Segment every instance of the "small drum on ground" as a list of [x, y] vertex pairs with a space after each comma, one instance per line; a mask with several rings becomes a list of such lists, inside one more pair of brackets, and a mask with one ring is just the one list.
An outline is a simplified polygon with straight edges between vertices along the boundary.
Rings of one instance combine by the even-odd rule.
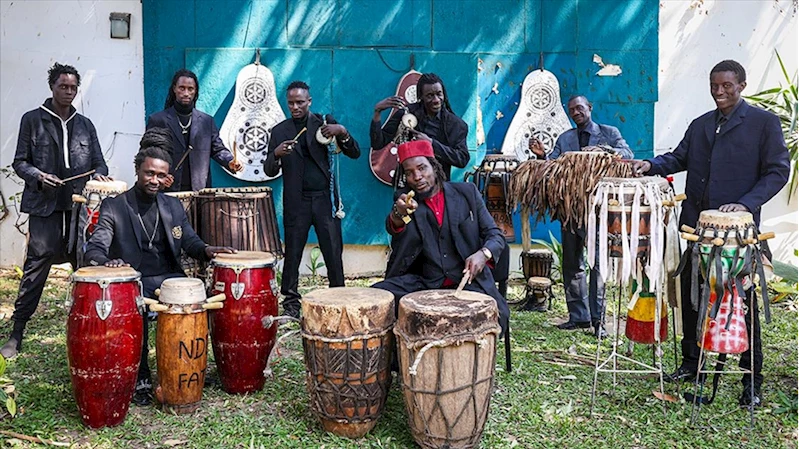
[[510, 201], [509, 186], [512, 173], [519, 163], [517, 157], [500, 154], [487, 154], [477, 172], [469, 173], [464, 177], [466, 182], [471, 180], [478, 188], [483, 195], [484, 201], [489, 212], [494, 219], [497, 225], [502, 230], [507, 242], [515, 242], [515, 232], [512, 219], [512, 205]]
[[143, 323], [141, 313], [143, 306], [141, 295], [140, 274], [131, 268], [84, 267], [77, 270], [71, 276], [72, 292], [67, 323], [67, 354], [74, 395], [83, 423], [92, 428], [119, 426], [125, 418], [133, 395], [139, 366], [142, 343]]
[[[181, 203], [187, 216], [189, 223], [195, 231], [199, 235], [197, 215], [196, 199], [197, 193], [192, 191], [183, 191], [181, 192], [165, 192], [166, 195], [177, 198]], [[202, 273], [201, 263], [182, 252], [180, 256], [181, 266], [187, 277], [200, 277]]]
[[550, 308], [553, 295], [552, 290], [552, 281], [548, 278], [535, 276], [528, 279], [526, 289], [524, 310], [540, 311], [542, 312], [547, 310], [547, 301], [548, 299]]
[[524, 277], [528, 279], [532, 277], [537, 277], [550, 278], [554, 257], [552, 251], [545, 249], [532, 249], [522, 252], [520, 256]]
[[493, 386], [497, 338], [500, 332], [497, 304], [491, 296], [464, 290], [456, 297], [453, 290], [429, 290], [406, 295], [400, 300], [398, 318], [394, 333], [397, 338], [401, 384], [411, 432], [416, 442], [424, 448], [474, 448], [479, 442], [487, 419]]
[[306, 370], [307, 387], [311, 401], [311, 407], [326, 431], [349, 438], [360, 438], [374, 427], [383, 411], [391, 380], [390, 367], [393, 339], [390, 332], [395, 322], [393, 293], [379, 289], [338, 287], [313, 291], [303, 297], [301, 322]]
[[200, 190], [196, 198], [197, 216], [200, 221], [198, 234], [203, 241], [210, 245], [232, 247], [240, 250], [269, 252], [279, 258], [283, 255], [275, 209], [272, 189], [268, 187], [246, 187], [244, 188], [208, 188]]
[[218, 254], [211, 262], [212, 276], [209, 284], [212, 294], [224, 293], [227, 299], [225, 308], [211, 312], [211, 328], [212, 344], [222, 389], [229, 393], [240, 394], [262, 390], [265, 382], [264, 371], [277, 334], [277, 322], [265, 328], [262, 321], [267, 316], [278, 317], [278, 289], [274, 270], [275, 256], [266, 252], [240, 251], [234, 254]]
[[159, 299], [161, 307], [151, 306], [151, 309], [159, 312], [156, 336], [156, 348], [158, 380], [155, 396], [165, 410], [178, 414], [192, 413], [200, 407], [207, 363], [208, 318], [204, 306], [206, 301], [205, 286], [203, 280], [188, 278], [172, 278], [164, 280], [161, 286]]

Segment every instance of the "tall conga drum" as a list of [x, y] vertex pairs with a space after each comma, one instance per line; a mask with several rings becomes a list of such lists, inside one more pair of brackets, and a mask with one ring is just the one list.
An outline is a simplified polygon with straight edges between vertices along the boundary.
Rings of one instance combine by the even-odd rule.
[[493, 385], [497, 340], [500, 330], [497, 305], [492, 297], [477, 292], [463, 291], [456, 297], [453, 290], [429, 290], [406, 295], [400, 300], [398, 318], [394, 331], [397, 338], [401, 384], [411, 432], [416, 442], [424, 448], [474, 448], [479, 443], [488, 414]]
[[172, 278], [164, 280], [160, 288], [159, 300], [164, 306], [159, 311], [156, 335], [156, 352], [158, 376], [158, 385], [155, 392], [156, 399], [160, 402], [165, 410], [178, 414], [191, 413], [200, 407], [207, 363], [207, 346], [208, 324], [207, 313], [203, 306], [206, 300], [205, 285], [202, 280], [190, 278]]
[[141, 312], [143, 308], [141, 293], [140, 274], [131, 268], [85, 267], [74, 272], [71, 277], [72, 287], [71, 304], [67, 321], [67, 354], [74, 395], [83, 423], [93, 428], [118, 426], [125, 418], [134, 392], [141, 352], [143, 327]]
[[307, 386], [313, 412], [320, 420], [326, 431], [348, 438], [360, 438], [374, 427], [383, 411], [391, 379], [390, 371], [391, 351], [393, 340], [390, 332], [395, 322], [393, 293], [380, 289], [339, 287], [316, 290], [303, 297], [301, 326], [302, 330]]
[[277, 322], [265, 329], [262, 320], [268, 316], [278, 316], [278, 288], [274, 272], [275, 256], [266, 252], [240, 251], [234, 254], [219, 254], [210, 262], [213, 272], [210, 285], [212, 294], [224, 293], [226, 297], [226, 304], [223, 309], [211, 311], [211, 328], [212, 344], [219, 377], [223, 390], [229, 393], [240, 394], [262, 390], [265, 382], [264, 370], [266, 366], [268, 357], [274, 345], [277, 331]]

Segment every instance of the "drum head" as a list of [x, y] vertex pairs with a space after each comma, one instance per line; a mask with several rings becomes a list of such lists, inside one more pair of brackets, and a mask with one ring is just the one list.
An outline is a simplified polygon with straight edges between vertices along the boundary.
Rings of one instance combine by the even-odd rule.
[[257, 251], [239, 251], [236, 253], [218, 253], [211, 262], [212, 266], [217, 266], [225, 268], [241, 267], [248, 268], [257, 268], [270, 267], [274, 266], [276, 260], [275, 256], [270, 253]]
[[480, 293], [462, 290], [456, 298], [454, 290], [428, 290], [413, 293], [406, 295], [400, 300], [398, 320], [395, 332], [410, 341], [426, 341], [439, 339], [461, 334], [483, 334], [494, 331], [499, 332], [498, 315], [498, 309], [495, 300], [490, 296]]
[[73, 282], [96, 282], [100, 281], [117, 282], [125, 282], [134, 281], [140, 279], [140, 273], [130, 267], [116, 267], [116, 268], [101, 266], [90, 266], [81, 268], [75, 271], [71, 277]]
[[753, 220], [752, 214], [748, 212], [723, 212], [714, 209], [700, 212], [698, 222], [698, 226], [704, 228], [710, 227], [720, 229], [738, 228], [743, 229], [752, 224]]
[[179, 277], [164, 280], [160, 288], [160, 292], [159, 301], [166, 304], [197, 304], [206, 301], [205, 283], [200, 279]]
[[193, 191], [182, 191], [178, 192], [165, 192], [166, 195], [180, 199], [189, 198], [195, 197], [197, 193]]
[[552, 283], [550, 279], [545, 277], [531, 277], [528, 281], [528, 286], [531, 288], [546, 289], [551, 287]]
[[301, 302], [302, 314], [302, 329], [306, 333], [332, 338], [371, 334], [388, 329], [394, 324], [394, 295], [386, 290], [374, 288], [337, 287], [326, 289], [319, 289], [304, 295]]
[[527, 257], [535, 259], [546, 259], [553, 258], [553, 252], [545, 248], [535, 248], [526, 251], [522, 253], [524, 257]]
[[119, 180], [107, 181], [90, 180], [86, 182], [83, 190], [84, 196], [90, 193], [99, 193], [103, 194], [120, 193], [127, 191], [127, 183]]

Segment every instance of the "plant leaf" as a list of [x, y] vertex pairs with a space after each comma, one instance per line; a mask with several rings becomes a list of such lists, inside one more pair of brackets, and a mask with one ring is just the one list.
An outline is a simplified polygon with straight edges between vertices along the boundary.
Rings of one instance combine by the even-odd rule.
[[6, 407], [8, 411], [12, 416], [16, 416], [17, 409], [15, 400], [11, 397], [7, 397], [6, 400]]

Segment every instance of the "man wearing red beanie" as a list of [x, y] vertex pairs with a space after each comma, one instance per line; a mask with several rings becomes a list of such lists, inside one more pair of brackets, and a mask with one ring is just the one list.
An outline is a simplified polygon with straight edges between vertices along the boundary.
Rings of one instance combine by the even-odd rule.
[[[372, 286], [393, 292], [397, 305], [401, 297], [409, 293], [424, 290], [456, 287], [464, 276], [469, 277], [465, 289], [490, 295], [497, 301], [503, 333], [507, 328], [509, 313], [507, 302], [496, 287], [491, 271], [485, 268], [487, 263], [500, 254], [506, 245], [504, 236], [485, 207], [481, 195], [473, 183], [447, 183], [445, 172], [435, 157], [431, 143], [422, 139], [401, 144], [398, 150], [401, 168], [406, 178], [406, 187], [395, 192], [395, 202], [386, 222], [386, 229], [392, 237], [391, 244], [392, 249], [386, 272], [386, 279]], [[415, 198], [409, 198], [409, 191], [414, 191]]]

